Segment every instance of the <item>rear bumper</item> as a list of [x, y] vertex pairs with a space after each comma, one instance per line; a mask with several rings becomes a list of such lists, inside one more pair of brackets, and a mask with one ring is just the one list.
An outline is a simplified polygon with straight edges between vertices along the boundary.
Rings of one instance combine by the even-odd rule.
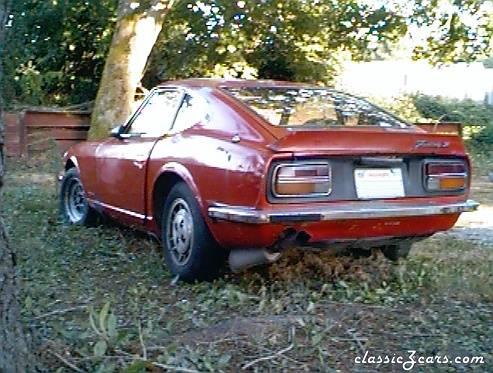
[[256, 224], [299, 222], [311, 222], [324, 221], [347, 220], [369, 219], [390, 218], [452, 214], [475, 211], [480, 204], [472, 200], [468, 200], [464, 202], [448, 204], [402, 204], [386, 202], [365, 201], [357, 202], [350, 202], [341, 207], [339, 204], [337, 207], [327, 206], [318, 208], [314, 207], [306, 208], [290, 208], [270, 210], [259, 210], [246, 207], [231, 206], [225, 205], [217, 205], [209, 207], [208, 212], [209, 216], [214, 219], [243, 223]]

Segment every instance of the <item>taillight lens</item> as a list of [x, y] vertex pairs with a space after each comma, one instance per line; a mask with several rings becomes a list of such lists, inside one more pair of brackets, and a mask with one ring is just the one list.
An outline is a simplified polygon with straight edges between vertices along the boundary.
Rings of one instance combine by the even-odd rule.
[[442, 162], [430, 162], [425, 165], [425, 186], [428, 191], [458, 191], [463, 190], [467, 187], [468, 177], [467, 167], [465, 163], [461, 161], [446, 161]]
[[275, 197], [306, 197], [325, 196], [330, 194], [332, 185], [331, 180], [331, 170], [329, 164], [325, 163], [302, 163], [298, 164], [282, 164], [275, 167], [273, 177], [273, 193]]

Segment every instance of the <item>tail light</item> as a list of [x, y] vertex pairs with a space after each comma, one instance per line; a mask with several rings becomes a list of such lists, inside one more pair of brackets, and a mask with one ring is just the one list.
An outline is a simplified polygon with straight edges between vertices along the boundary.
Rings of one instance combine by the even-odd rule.
[[459, 191], [463, 190], [467, 187], [468, 179], [468, 172], [466, 164], [461, 161], [433, 161], [425, 164], [425, 186], [428, 191]]
[[332, 186], [331, 177], [331, 170], [328, 163], [293, 163], [291, 164], [281, 164], [276, 166], [273, 173], [272, 190], [275, 197], [307, 197], [326, 196], [330, 194]]

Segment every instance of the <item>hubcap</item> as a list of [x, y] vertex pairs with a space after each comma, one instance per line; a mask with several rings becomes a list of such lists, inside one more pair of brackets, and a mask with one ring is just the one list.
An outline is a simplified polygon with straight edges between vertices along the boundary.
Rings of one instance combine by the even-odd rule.
[[191, 255], [193, 242], [193, 221], [190, 209], [186, 201], [178, 197], [172, 204], [169, 211], [166, 228], [167, 246], [169, 249], [173, 260], [179, 265], [185, 265], [188, 261]]
[[72, 179], [67, 187], [67, 191], [65, 195], [65, 207], [66, 213], [71, 223], [76, 223], [80, 222], [83, 218], [86, 212], [88, 206], [87, 203], [83, 187], [78, 179]]

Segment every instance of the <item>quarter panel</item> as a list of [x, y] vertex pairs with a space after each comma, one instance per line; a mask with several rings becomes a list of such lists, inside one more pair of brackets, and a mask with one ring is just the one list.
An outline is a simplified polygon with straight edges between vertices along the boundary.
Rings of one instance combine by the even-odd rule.
[[266, 175], [266, 167], [267, 151], [257, 148], [246, 143], [234, 144], [226, 137], [212, 136], [196, 129], [191, 129], [166, 139], [159, 140], [154, 148], [149, 161], [148, 170], [147, 210], [150, 216], [154, 215], [152, 203], [153, 186], [160, 175], [166, 171], [172, 171], [185, 180], [196, 197], [204, 216], [214, 235], [218, 234], [213, 228], [207, 214], [207, 209], [211, 203], [221, 203], [233, 205], [255, 206], [264, 190], [264, 179]]

